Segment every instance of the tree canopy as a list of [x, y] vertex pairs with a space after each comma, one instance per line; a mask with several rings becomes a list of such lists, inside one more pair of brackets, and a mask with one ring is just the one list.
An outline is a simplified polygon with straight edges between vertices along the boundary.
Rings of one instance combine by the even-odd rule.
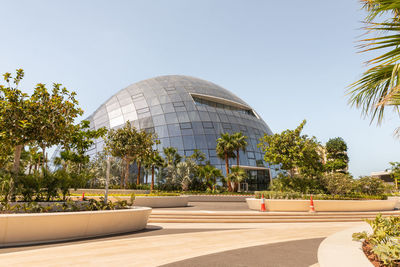
[[326, 154], [327, 160], [325, 165], [326, 171], [331, 172], [340, 172], [345, 173], [347, 172], [348, 164], [347, 145], [345, 141], [342, 138], [338, 137], [337, 138], [333, 138], [329, 139], [325, 146], [326, 150]]
[[309, 176], [314, 176], [322, 171], [322, 163], [320, 153], [317, 151], [321, 148], [315, 137], [309, 137], [306, 135], [300, 135], [307, 121], [304, 120], [295, 130], [286, 130], [282, 132], [271, 135], [265, 134], [260, 143], [259, 146], [265, 152], [264, 159], [267, 162], [280, 165], [280, 168], [289, 172], [292, 177], [297, 171]]

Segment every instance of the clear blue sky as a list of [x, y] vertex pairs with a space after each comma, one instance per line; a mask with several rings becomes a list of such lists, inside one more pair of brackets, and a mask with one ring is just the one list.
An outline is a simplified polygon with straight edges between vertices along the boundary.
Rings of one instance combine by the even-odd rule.
[[362, 33], [362, 20], [365, 15], [358, 0], [323, 1], [319, 0], [297, 1], [214, 0], [182, 1], [162, 0], [124, 1], [116, 0], [110, 1], [90, 0], [80, 1], [0, 0], [1, 12], [0, 37], [0, 73], [13, 71], [17, 68], [23, 68], [27, 75], [21, 87], [29, 93], [37, 82], [47, 83], [58, 82], [77, 92], [81, 107], [85, 110], [85, 116], [89, 115], [112, 94], [134, 82], [160, 75], [173, 74], [190, 75], [211, 81], [230, 90], [250, 104], [264, 119], [274, 132], [296, 127], [303, 119], [307, 119], [305, 133], [316, 136], [323, 144], [331, 137], [342, 136], [349, 145], [350, 170], [355, 176], [368, 175], [371, 171], [386, 170], [389, 161], [400, 161], [399, 153], [400, 149], [399, 141], [393, 137], [393, 130], [400, 125], [398, 115], [389, 112], [383, 126], [370, 125], [368, 119], [361, 118], [360, 111], [348, 106], [345, 91], [347, 85], [359, 78], [365, 67], [362, 63], [371, 56], [357, 54], [356, 43]]

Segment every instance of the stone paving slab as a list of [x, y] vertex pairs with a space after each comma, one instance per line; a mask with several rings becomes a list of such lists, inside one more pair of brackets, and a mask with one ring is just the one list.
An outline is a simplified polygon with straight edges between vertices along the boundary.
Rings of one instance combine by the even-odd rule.
[[322, 223], [274, 224], [211, 224], [159, 224], [155, 225], [167, 229], [183, 229], [187, 228], [196, 229], [214, 229], [209, 231], [137, 237], [119, 238], [103, 241], [94, 240], [90, 242], [49, 247], [23, 251], [0, 254], [0, 266], [112, 266], [157, 266], [191, 258], [230, 250], [295, 240], [325, 237], [340, 230], [360, 225], [360, 223]]

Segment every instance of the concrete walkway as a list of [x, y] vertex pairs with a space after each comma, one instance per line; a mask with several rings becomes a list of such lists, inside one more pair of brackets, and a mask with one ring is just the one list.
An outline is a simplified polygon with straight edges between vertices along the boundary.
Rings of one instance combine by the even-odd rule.
[[200, 267], [204, 266], [211, 267], [241, 267], [245, 266], [270, 267], [309, 267], [318, 262], [317, 256], [318, 248], [324, 238], [316, 238], [276, 243], [227, 251], [193, 258], [164, 265], [161, 267]]
[[[85, 242], [79, 241], [60, 244], [53, 244], [46, 247], [27, 249], [14, 252], [8, 251], [0, 255], [0, 266], [137, 266], [159, 266], [205, 255], [218, 253], [227, 251], [288, 241], [318, 238], [322, 238], [346, 228], [362, 225], [362, 222], [350, 223], [280, 223], [274, 224], [252, 223], [225, 223], [185, 224], [175, 223], [171, 224], [165, 223], [154, 224], [150, 226], [170, 231], [170, 234], [156, 234], [156, 230], [150, 235], [143, 234], [124, 236], [117, 236], [107, 239], [94, 239]], [[176, 234], [177, 230], [182, 232]]]

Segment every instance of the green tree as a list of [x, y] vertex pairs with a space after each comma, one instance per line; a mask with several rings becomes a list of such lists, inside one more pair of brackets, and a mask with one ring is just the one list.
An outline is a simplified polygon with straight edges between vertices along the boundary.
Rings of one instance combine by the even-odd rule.
[[[35, 126], [32, 122], [36, 120], [36, 114], [35, 107], [27, 94], [18, 89], [20, 82], [24, 76], [24, 72], [21, 68], [16, 71], [16, 77], [13, 79], [10, 73], [6, 73], [3, 75], [7, 85], [0, 85], [0, 140], [3, 146], [9, 146], [13, 147], [14, 158], [12, 171], [16, 174], [18, 174], [20, 167], [20, 162], [21, 152], [25, 146], [34, 140]], [[13, 85], [11, 85], [11, 80], [13, 80]], [[13, 184], [13, 179], [10, 183]]]
[[[379, 124], [383, 121], [385, 106], [393, 106], [396, 110], [400, 102], [400, 67], [399, 63], [400, 57], [400, 39], [398, 38], [400, 30], [400, 4], [398, 0], [369, 0], [364, 2], [364, 8], [368, 13], [365, 22], [368, 25], [365, 27], [366, 33], [371, 35], [361, 41], [361, 52], [372, 52], [376, 53], [382, 51], [381, 55], [371, 59], [366, 62], [369, 67], [362, 75], [361, 79], [350, 85], [349, 93], [350, 97], [349, 102], [350, 104], [362, 109], [362, 114], [371, 116], [371, 123], [375, 118]], [[387, 19], [378, 19], [383, 17], [390, 17]]]
[[[225, 160], [225, 166], [226, 172], [227, 178], [229, 174], [229, 158], [234, 158], [237, 156], [235, 155], [236, 145], [234, 135], [232, 135], [228, 133], [222, 133], [220, 138], [217, 139], [217, 143], [216, 150], [218, 157], [224, 160]], [[228, 190], [232, 192], [232, 187], [230, 182], [228, 178], [228, 180]]]
[[173, 184], [178, 185], [180, 185], [183, 191], [188, 191], [191, 184], [194, 179], [195, 174], [197, 170], [197, 165], [193, 159], [187, 158], [186, 160], [177, 164], [175, 169], [172, 174], [172, 178]]
[[390, 162], [391, 168], [390, 167], [391, 173], [391, 175], [394, 180], [395, 184], [396, 190], [399, 190], [398, 185], [398, 181], [400, 177], [400, 162]]
[[0, 169], [8, 169], [10, 168], [9, 164], [12, 163], [13, 157], [13, 148], [11, 145], [4, 141], [0, 141]]
[[73, 165], [72, 169], [78, 173], [82, 170], [83, 165], [87, 164], [89, 161], [89, 156], [85, 154], [93, 144], [95, 139], [103, 138], [107, 133], [107, 129], [105, 127], [95, 130], [90, 129], [90, 121], [83, 120], [80, 124], [76, 125], [68, 137], [68, 142], [64, 142], [64, 150], [60, 152], [60, 159], [56, 159], [57, 162], [61, 162], [64, 164], [61, 164], [66, 171], [73, 171], [68, 169]]
[[231, 168], [231, 173], [227, 176], [227, 180], [228, 184], [229, 182], [233, 183], [233, 191], [236, 192], [238, 191], [238, 186], [242, 180], [243, 181], [248, 176], [246, 171], [244, 169], [237, 166]]
[[[104, 151], [97, 153], [94, 157], [89, 163], [88, 170], [90, 170], [92, 179], [88, 182], [90, 187], [104, 187], [106, 182], [107, 160], [109, 156], [106, 151], [102, 150]], [[118, 185], [121, 178], [121, 172], [122, 166], [121, 159], [117, 157], [111, 157], [110, 162], [110, 177], [109, 181], [110, 185]]]
[[165, 163], [163, 158], [161, 156], [157, 150], [153, 150], [148, 159], [149, 160], [149, 164], [151, 167], [152, 178], [151, 179], [151, 191], [155, 190], [154, 189], [154, 185], [155, 169], [156, 168], [159, 170]]
[[202, 165], [203, 165], [204, 160], [205, 162], [206, 157], [205, 152], [204, 154], [201, 150], [195, 149], [194, 150], [194, 151], [192, 155], [188, 157], [192, 159], [197, 163], [195, 164]]
[[164, 163], [165, 163], [164, 167], [159, 174], [159, 177], [161, 181], [165, 180], [165, 184], [175, 186], [173, 179], [173, 176], [177, 165], [181, 162], [182, 158], [182, 156], [178, 153], [176, 148], [172, 147], [165, 147], [167, 148], [163, 148], [164, 158]]
[[216, 185], [218, 179], [223, 177], [222, 174], [221, 170], [211, 165], [207, 165], [203, 166], [199, 166], [199, 169], [198, 174], [201, 179], [204, 179], [204, 183], [211, 189]]
[[149, 132], [144, 131], [146, 130], [142, 130], [138, 132], [137, 140], [138, 144], [136, 152], [136, 161], [138, 169], [137, 178], [137, 183], [135, 184], [139, 185], [140, 183], [140, 178], [141, 166], [142, 162], [151, 157], [151, 155], [153, 152], [153, 146], [157, 144], [159, 144], [159, 140], [157, 140], [157, 135]]
[[172, 147], [165, 147], [167, 148], [163, 148], [163, 152], [165, 156], [165, 163], [168, 165], [172, 165], [176, 166], [182, 160], [182, 156], [178, 153], [176, 148]]
[[111, 129], [108, 133], [107, 137], [105, 141], [106, 145], [105, 149], [114, 157], [120, 157], [124, 161], [125, 165], [125, 183], [124, 178], [121, 174], [121, 187], [125, 188], [128, 182], [129, 174], [129, 167], [131, 162], [136, 159], [138, 149], [139, 145], [138, 138], [139, 134], [136, 128], [128, 121], [127, 121], [124, 127], [116, 129]]
[[310, 138], [306, 135], [300, 135], [306, 122], [304, 119], [303, 122], [294, 130], [286, 130], [281, 133], [270, 135], [266, 134], [261, 138], [261, 142], [258, 146], [265, 152], [264, 160], [272, 164], [279, 164], [282, 169], [288, 171], [291, 177], [293, 177], [297, 170], [301, 173], [308, 176], [317, 176], [322, 170], [322, 163], [320, 154], [318, 153], [319, 145], [315, 138], [315, 137]]
[[47, 159], [46, 148], [62, 143], [60, 142], [68, 143], [72, 141], [76, 134], [76, 127], [74, 122], [77, 117], [83, 114], [83, 110], [78, 107], [78, 102], [75, 97], [77, 93], [73, 92], [70, 92], [60, 84], [54, 83], [51, 93], [49, 92], [44, 84], [38, 83], [31, 97], [31, 100], [35, 108], [35, 118], [32, 122], [35, 128], [35, 141], [42, 150], [46, 163]]
[[106, 150], [110, 152], [111, 155], [115, 157], [119, 157], [123, 159], [125, 163], [125, 182], [123, 181], [121, 175], [121, 186], [125, 187], [128, 183], [129, 173], [129, 168], [132, 161], [136, 161], [138, 168], [137, 180], [137, 184], [141, 183], [140, 182], [140, 175], [141, 165], [142, 161], [146, 159], [152, 152], [152, 147], [159, 142], [158, 141], [155, 135], [142, 130], [138, 131], [128, 120], [123, 128], [115, 129], [111, 129], [108, 133], [106, 140]]
[[347, 172], [348, 164], [347, 145], [345, 141], [342, 138], [338, 137], [337, 138], [333, 138], [329, 139], [325, 146], [326, 150], [326, 155], [327, 161], [325, 165], [325, 169], [329, 172], [338, 172], [345, 173]]
[[244, 153], [248, 144], [246, 140], [247, 138], [247, 136], [245, 136], [240, 132], [236, 132], [238, 133], [233, 134], [234, 142], [234, 144], [236, 152], [237, 165], [239, 168], [240, 164], [239, 156], [239, 152], [241, 149]]

